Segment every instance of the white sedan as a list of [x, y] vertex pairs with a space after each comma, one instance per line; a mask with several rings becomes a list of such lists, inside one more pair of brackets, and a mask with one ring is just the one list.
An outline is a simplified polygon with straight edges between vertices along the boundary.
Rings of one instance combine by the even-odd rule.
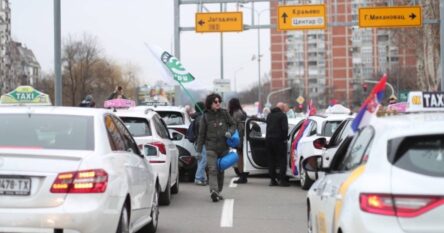
[[0, 232], [67, 232], [86, 233], [109, 232], [134, 232], [142, 229], [146, 232], [156, 232], [158, 219], [158, 203], [159, 187], [156, 183], [156, 178], [131, 135], [119, 118], [107, 110], [63, 107], [0, 107], [0, 170]]
[[314, 183], [307, 195], [308, 225], [308, 232], [327, 233], [358, 232], [362, 233], [379, 232], [401, 233], [405, 232], [418, 233], [443, 233], [444, 225], [442, 218], [444, 214], [444, 114], [440, 113], [421, 113], [383, 117], [375, 119], [367, 126], [360, 130], [349, 145], [347, 153], [336, 153], [328, 169], [322, 168], [322, 156], [315, 156], [304, 160], [303, 165], [307, 170], [316, 171], [323, 171], [327, 174]]
[[116, 115], [120, 117], [136, 141], [140, 148], [148, 144], [157, 147], [158, 154], [151, 156], [146, 156], [146, 158], [158, 176], [161, 190], [159, 202], [162, 205], [169, 205], [171, 201], [171, 193], [175, 194], [179, 192], [179, 179], [178, 150], [176, 146], [173, 142], [166, 125], [165, 124], [162, 119], [155, 111], [147, 109], [146, 111], [138, 110], [117, 110]]

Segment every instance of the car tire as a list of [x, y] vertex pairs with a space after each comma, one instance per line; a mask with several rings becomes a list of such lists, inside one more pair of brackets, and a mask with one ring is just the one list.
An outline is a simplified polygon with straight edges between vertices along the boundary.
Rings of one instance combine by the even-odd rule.
[[157, 231], [159, 212], [159, 203], [160, 189], [160, 185], [156, 185], [156, 189], [153, 197], [151, 210], [150, 214], [151, 220], [151, 222], [143, 227], [140, 232], [147, 233], [154, 233]]
[[173, 194], [177, 194], [179, 191], [179, 182], [180, 184], [179, 172], [178, 173], [177, 171], [176, 182], [171, 188], [171, 193]]
[[302, 168], [302, 164], [300, 164], [300, 180], [301, 188], [304, 190], [308, 190], [314, 182], [315, 181], [311, 180], [306, 171]]
[[164, 191], [160, 193], [159, 200], [159, 204], [162, 205], [168, 206], [171, 202], [171, 173], [168, 177], [168, 179], [166, 187]]
[[126, 204], [125, 204], [122, 209], [119, 220], [119, 222], [116, 233], [129, 233], [129, 221], [128, 208]]

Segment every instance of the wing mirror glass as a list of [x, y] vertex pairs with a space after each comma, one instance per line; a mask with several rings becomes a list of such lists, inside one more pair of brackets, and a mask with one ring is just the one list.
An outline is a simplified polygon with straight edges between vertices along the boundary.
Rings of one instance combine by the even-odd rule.
[[173, 132], [172, 135], [171, 140], [175, 141], [179, 141], [183, 139], [184, 135], [183, 135], [179, 133]]
[[143, 155], [148, 156], [157, 156], [159, 152], [157, 147], [155, 146], [150, 145], [146, 144], [148, 145], [144, 145], [143, 150]]
[[326, 147], [327, 143], [327, 139], [324, 137], [320, 138], [319, 138], [313, 141], [313, 146], [317, 149], [322, 149]]
[[323, 157], [319, 155], [315, 155], [317, 156], [311, 156], [304, 159], [302, 163], [302, 167], [307, 171], [312, 172], [316, 172], [321, 171], [323, 170], [322, 165], [323, 161]]

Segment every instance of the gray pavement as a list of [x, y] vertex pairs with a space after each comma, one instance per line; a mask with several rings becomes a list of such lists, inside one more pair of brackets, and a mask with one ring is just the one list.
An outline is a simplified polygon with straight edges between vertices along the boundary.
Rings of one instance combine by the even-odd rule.
[[[231, 172], [225, 175], [226, 180], [222, 194], [226, 200], [230, 199], [234, 200], [234, 207], [232, 213], [232, 227], [221, 227], [221, 218], [224, 201], [214, 203], [210, 201], [208, 186], [198, 186], [191, 183], [181, 183], [179, 194], [173, 195], [173, 199], [171, 205], [166, 207], [161, 207], [158, 230], [159, 233], [197, 233], [240, 232], [265, 233], [273, 232], [280, 233], [301, 233], [306, 232], [306, 206], [305, 202], [306, 192], [301, 190], [298, 182], [292, 182], [290, 187], [268, 187], [268, 178], [249, 178], [248, 184], [230, 188], [229, 183], [234, 176]], [[227, 210], [228, 222], [231, 220], [229, 210]]]

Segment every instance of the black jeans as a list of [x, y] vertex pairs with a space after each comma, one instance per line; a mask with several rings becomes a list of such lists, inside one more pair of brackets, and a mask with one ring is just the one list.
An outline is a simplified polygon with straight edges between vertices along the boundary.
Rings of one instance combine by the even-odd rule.
[[279, 180], [282, 181], [286, 181], [287, 157], [287, 142], [280, 139], [269, 138], [267, 139], [266, 140], [266, 145], [268, 156], [268, 161], [269, 175], [272, 180], [276, 180], [276, 169], [278, 166], [279, 170]]

